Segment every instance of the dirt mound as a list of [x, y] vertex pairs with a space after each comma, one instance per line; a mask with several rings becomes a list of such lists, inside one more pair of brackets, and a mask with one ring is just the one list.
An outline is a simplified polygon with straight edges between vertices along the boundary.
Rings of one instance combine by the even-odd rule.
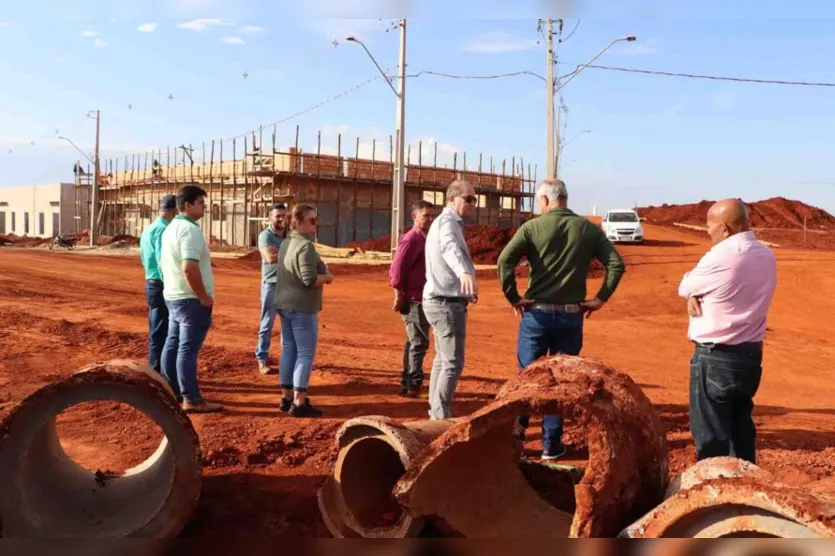
[[0, 234], [0, 246], [8, 246], [21, 247], [25, 248], [46, 246], [53, 241], [53, 238], [46, 238], [23, 236], [19, 236], [12, 234], [4, 235]]
[[[475, 264], [496, 264], [502, 250], [512, 238], [519, 227], [501, 228], [495, 226], [475, 225], [465, 227], [465, 236], [470, 253]], [[391, 243], [391, 236], [387, 235], [375, 239], [362, 242], [353, 243], [346, 246], [348, 248], [355, 248], [365, 251], [374, 251], [389, 252]], [[409, 231], [411, 227], [404, 229], [404, 234]]]
[[[808, 230], [835, 231], [835, 217], [824, 210], [798, 201], [777, 197], [765, 200], [745, 203], [748, 209], [751, 223], [754, 228], [803, 229], [805, 219]], [[694, 204], [650, 206], [637, 209], [640, 216], [652, 223], [668, 225], [678, 223], [701, 226], [705, 225], [708, 210], [715, 201], [702, 201]]]

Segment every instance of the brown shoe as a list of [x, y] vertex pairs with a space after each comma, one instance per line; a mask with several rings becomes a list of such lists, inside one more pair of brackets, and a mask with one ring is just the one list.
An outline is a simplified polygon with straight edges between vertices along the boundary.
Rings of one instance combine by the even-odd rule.
[[264, 375], [268, 375], [275, 374], [274, 372], [266, 361], [260, 361], [259, 359], [258, 364], [258, 369], [260, 374]]
[[204, 400], [197, 402], [183, 402], [182, 409], [187, 413], [212, 413], [222, 411], [223, 407], [222, 405]]

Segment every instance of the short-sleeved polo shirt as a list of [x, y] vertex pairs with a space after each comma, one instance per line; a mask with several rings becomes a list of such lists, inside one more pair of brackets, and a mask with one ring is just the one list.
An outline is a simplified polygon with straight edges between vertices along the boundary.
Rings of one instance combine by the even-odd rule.
[[210, 251], [198, 225], [195, 221], [183, 215], [177, 215], [166, 228], [162, 236], [162, 245], [159, 262], [162, 273], [164, 286], [164, 299], [169, 300], [178, 300], [196, 298], [196, 294], [188, 283], [182, 268], [183, 261], [193, 261], [198, 263], [205, 289], [208, 295], [214, 297], [214, 284], [211, 264]]
[[[283, 238], [274, 232], [270, 226], [259, 234], [258, 241], [258, 246], [259, 250], [267, 247], [274, 246], [277, 250], [280, 248]], [[270, 264], [264, 258], [262, 252], [262, 283], [276, 283], [277, 279], [278, 264]]]

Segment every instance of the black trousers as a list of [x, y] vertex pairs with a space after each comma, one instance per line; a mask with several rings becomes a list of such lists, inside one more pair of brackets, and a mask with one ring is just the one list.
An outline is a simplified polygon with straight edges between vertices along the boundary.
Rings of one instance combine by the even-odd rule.
[[690, 427], [696, 446], [698, 460], [723, 456], [733, 456], [756, 464], [755, 444], [756, 430], [752, 417], [753, 399], [761, 382], [763, 349], [762, 343], [747, 343], [733, 346], [719, 345], [697, 345], [690, 364]]

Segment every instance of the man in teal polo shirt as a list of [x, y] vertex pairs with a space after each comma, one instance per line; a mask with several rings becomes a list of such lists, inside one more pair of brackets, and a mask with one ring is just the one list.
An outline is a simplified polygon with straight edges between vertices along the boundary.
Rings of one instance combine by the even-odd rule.
[[258, 236], [258, 246], [262, 259], [261, 310], [261, 315], [258, 341], [255, 352], [260, 373], [266, 375], [274, 373], [269, 366], [269, 353], [274, 325], [276, 318], [276, 312], [274, 301], [278, 269], [278, 250], [286, 235], [286, 204], [276, 204], [271, 207], [269, 215], [270, 225]]
[[161, 199], [159, 207], [159, 218], [142, 232], [140, 240], [141, 258], [145, 271], [145, 286], [146, 300], [149, 310], [148, 365], [160, 373], [160, 357], [168, 332], [169, 315], [163, 295], [163, 282], [159, 264], [163, 231], [177, 214], [176, 205], [176, 199], [174, 195], [167, 195]]
[[189, 185], [180, 189], [175, 199], [179, 213], [163, 232], [160, 263], [164, 284], [163, 295], [170, 314], [169, 329], [162, 355], [161, 365], [162, 373], [176, 394], [182, 397], [184, 411], [191, 413], [207, 413], [222, 410], [222, 406], [203, 399], [199, 391], [197, 377], [198, 355], [211, 326], [214, 297], [214, 285], [209, 248], [197, 223], [204, 216], [206, 192], [198, 186]]

